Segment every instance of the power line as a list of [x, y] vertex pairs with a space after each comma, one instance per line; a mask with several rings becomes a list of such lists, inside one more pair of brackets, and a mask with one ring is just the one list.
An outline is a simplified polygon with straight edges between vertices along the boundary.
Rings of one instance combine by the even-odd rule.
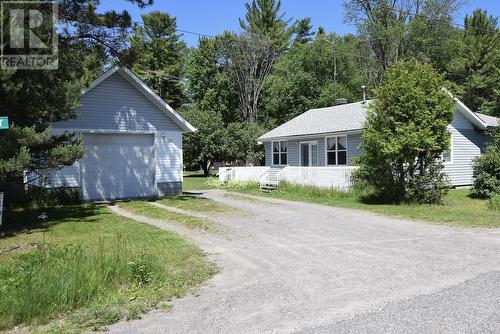
[[[499, 30], [484, 29], [475, 27], [467, 26], [466, 25], [452, 22], [442, 19], [430, 17], [421, 13], [415, 13], [408, 11], [396, 8], [380, 3], [375, 4], [380, 7], [399, 12], [408, 15], [415, 17], [420, 16], [425, 18], [431, 21], [435, 21], [443, 23], [448, 24], [457, 28], [464, 29], [471, 29], [484, 32], [491, 33], [499, 33]], [[372, 0], [359, 0], [366, 4], [371, 5], [372, 4]]]

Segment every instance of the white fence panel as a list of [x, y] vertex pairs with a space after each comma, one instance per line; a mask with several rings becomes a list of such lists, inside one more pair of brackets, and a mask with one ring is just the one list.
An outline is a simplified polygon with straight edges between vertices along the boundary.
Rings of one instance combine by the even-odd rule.
[[264, 166], [259, 166], [257, 167], [223, 167], [219, 168], [219, 179], [221, 182], [230, 181], [252, 181], [257, 182], [263, 174], [267, 173], [270, 167]]
[[329, 188], [333, 188], [343, 190], [349, 189], [352, 185], [351, 177], [353, 172], [357, 167], [347, 167], [287, 167], [281, 172], [280, 179], [294, 184], [298, 184]]

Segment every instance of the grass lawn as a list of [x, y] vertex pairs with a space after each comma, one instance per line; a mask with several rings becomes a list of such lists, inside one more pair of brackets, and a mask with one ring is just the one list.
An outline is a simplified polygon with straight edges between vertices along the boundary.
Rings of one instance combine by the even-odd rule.
[[227, 206], [208, 198], [206, 198], [195, 196], [184, 195], [184, 196], [167, 197], [159, 199], [156, 202], [167, 206], [174, 207], [190, 211], [219, 214], [217, 213], [228, 213], [236, 210], [231, 207]]
[[34, 210], [13, 212], [17, 226], [30, 226], [29, 230], [14, 233], [8, 237], [0, 239], [0, 331], [20, 325], [25, 332], [83, 332], [91, 329], [100, 329], [121, 319], [132, 319], [153, 308], [168, 308], [167, 300], [182, 296], [217, 272], [216, 266], [206, 261], [201, 250], [173, 233], [112, 214], [107, 208], [93, 205], [79, 205], [44, 210], [49, 218], [46, 224], [35, 223], [41, 211]]
[[143, 200], [134, 200], [136, 201], [122, 202], [118, 202], [117, 205], [122, 208], [138, 215], [160, 220], [163, 220], [188, 227], [188, 228], [202, 230], [211, 232], [215, 232], [219, 230], [216, 222], [209, 220], [183, 214], [167, 210], [153, 205], [147, 201]]
[[213, 188], [213, 186], [206, 185], [208, 180], [219, 180], [213, 175], [209, 176], [208, 178], [204, 176], [202, 172], [184, 172], [183, 183], [183, 191], [187, 192], [195, 190], [204, 190]]
[[474, 199], [469, 197], [469, 189], [454, 189], [449, 192], [442, 205], [410, 205], [376, 204], [364, 203], [356, 193], [345, 193], [324, 189], [285, 184], [281, 184], [277, 190], [269, 193], [260, 192], [258, 183], [230, 183], [222, 186], [223, 189], [255, 195], [290, 200], [308, 202], [339, 207], [361, 209], [385, 215], [413, 219], [458, 226], [477, 227], [500, 227], [500, 212], [488, 209], [488, 200]]

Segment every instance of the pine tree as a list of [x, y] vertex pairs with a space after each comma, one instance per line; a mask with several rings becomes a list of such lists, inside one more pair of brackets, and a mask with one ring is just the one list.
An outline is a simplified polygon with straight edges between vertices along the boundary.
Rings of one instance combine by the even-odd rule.
[[[74, 109], [78, 106], [82, 89], [101, 72], [104, 62], [113, 59], [117, 60], [119, 50], [123, 47], [128, 29], [131, 25], [130, 16], [126, 11], [119, 13], [112, 11], [101, 13], [96, 12], [98, 1], [77, 0], [59, 2], [59, 65], [57, 70], [0, 70], [0, 115], [9, 117], [11, 128], [7, 130], [0, 130], [0, 191], [7, 191], [7, 202], [11, 199], [10, 195], [17, 189], [22, 189], [23, 182], [47, 175], [48, 171], [69, 165], [82, 156], [84, 149], [78, 136], [72, 133], [57, 135], [51, 132], [50, 123], [75, 117]], [[141, 7], [149, 4], [152, 0], [130, 0]], [[0, 22], [5, 26], [6, 22]]]
[[247, 2], [245, 5], [247, 12], [245, 16], [245, 20], [240, 19], [240, 25], [248, 34], [255, 34], [270, 40], [277, 51], [284, 51], [288, 46], [293, 29], [289, 27], [290, 20], [285, 20], [285, 13], [280, 13], [281, 4], [281, 0], [253, 0], [251, 4]]
[[491, 16], [485, 11], [477, 9], [473, 12], [472, 16], [466, 16], [464, 23], [465, 27], [462, 37], [462, 52], [458, 58], [454, 61], [454, 65], [450, 78], [456, 82], [463, 90], [462, 96], [462, 101], [474, 111], [500, 116], [500, 31], [498, 28], [498, 18]]
[[146, 15], [142, 15], [143, 26], [137, 26], [133, 35], [130, 39], [131, 48], [124, 52], [124, 62], [136, 72], [146, 84], [154, 89], [158, 95], [168, 102], [173, 108], [177, 108], [181, 106], [184, 101], [183, 87], [181, 82], [182, 70], [182, 54], [186, 47], [184, 42], [180, 41], [180, 35], [176, 33], [177, 26], [176, 19], [167, 13], [158, 11], [154, 11]]

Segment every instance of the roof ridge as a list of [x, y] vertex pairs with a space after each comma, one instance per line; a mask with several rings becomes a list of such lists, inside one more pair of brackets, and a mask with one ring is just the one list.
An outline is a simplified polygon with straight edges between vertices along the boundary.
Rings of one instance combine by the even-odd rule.
[[374, 100], [366, 100], [364, 101], [360, 101], [343, 104], [330, 106], [326, 107], [316, 108], [309, 109], [308, 111], [319, 110], [329, 109], [334, 108], [346, 106], [357, 104], [366, 104], [367, 102], [371, 102]]

